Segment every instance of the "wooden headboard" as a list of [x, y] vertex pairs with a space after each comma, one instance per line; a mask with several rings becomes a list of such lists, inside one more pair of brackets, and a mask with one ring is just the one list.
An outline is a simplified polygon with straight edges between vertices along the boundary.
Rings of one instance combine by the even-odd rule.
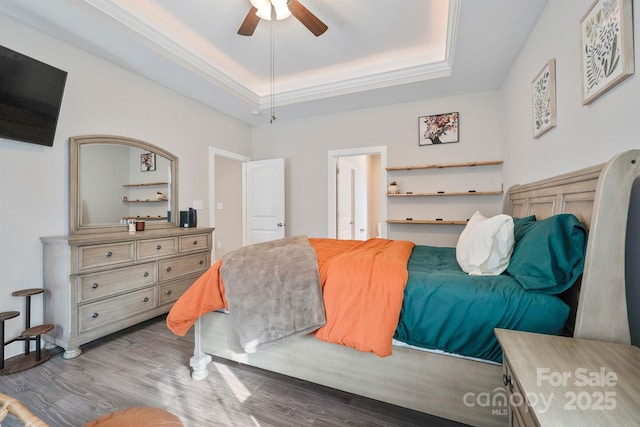
[[626, 307], [624, 267], [627, 220], [632, 186], [636, 177], [640, 175], [640, 150], [630, 150], [614, 157], [609, 162], [528, 184], [512, 186], [504, 197], [503, 212], [516, 217], [535, 215], [538, 220], [560, 213], [572, 213], [590, 229], [584, 270], [581, 281], [561, 297], [573, 308], [568, 325], [574, 337], [623, 343], [627, 345], [630, 341]]

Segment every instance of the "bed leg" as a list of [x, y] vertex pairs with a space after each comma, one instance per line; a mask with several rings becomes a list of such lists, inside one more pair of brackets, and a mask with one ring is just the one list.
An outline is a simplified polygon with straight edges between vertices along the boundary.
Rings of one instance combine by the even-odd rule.
[[194, 352], [194, 356], [190, 360], [190, 365], [192, 369], [191, 376], [193, 380], [202, 380], [208, 376], [207, 365], [212, 361], [212, 357], [201, 350], [200, 318], [198, 318], [195, 324], [194, 337], [195, 341]]

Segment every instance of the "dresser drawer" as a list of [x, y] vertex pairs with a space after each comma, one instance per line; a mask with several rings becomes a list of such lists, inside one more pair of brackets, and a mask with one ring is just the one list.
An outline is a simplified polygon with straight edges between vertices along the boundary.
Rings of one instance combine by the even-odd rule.
[[156, 262], [149, 262], [143, 264], [127, 267], [120, 268], [98, 273], [92, 273], [78, 276], [78, 302], [80, 303], [148, 285], [155, 283], [157, 279]]
[[175, 302], [194, 282], [196, 279], [196, 277], [188, 277], [186, 278], [180, 279], [160, 286], [159, 298], [160, 300], [159, 304], [161, 305]]
[[140, 259], [176, 254], [177, 250], [176, 238], [164, 238], [162, 239], [158, 239], [142, 240], [137, 242], [137, 258]]
[[206, 270], [209, 266], [209, 253], [200, 253], [192, 255], [159, 261], [159, 280], [162, 281]]
[[128, 317], [153, 308], [157, 307], [156, 288], [154, 287], [148, 288], [111, 298], [110, 299], [87, 304], [78, 308], [78, 323], [79, 333], [83, 333], [92, 329], [100, 327], [106, 324], [119, 321]]
[[508, 395], [510, 426], [515, 427], [535, 427], [539, 425], [527, 400], [527, 396], [523, 392], [513, 372], [510, 365], [505, 355], [503, 362], [503, 378]]
[[109, 244], [86, 246], [81, 246], [78, 248], [79, 258], [79, 270], [83, 270], [121, 263], [134, 261], [135, 257], [135, 250], [134, 241]]
[[193, 234], [195, 235], [183, 236], [179, 237], [179, 252], [187, 252], [206, 249], [210, 247], [209, 242], [210, 234]]

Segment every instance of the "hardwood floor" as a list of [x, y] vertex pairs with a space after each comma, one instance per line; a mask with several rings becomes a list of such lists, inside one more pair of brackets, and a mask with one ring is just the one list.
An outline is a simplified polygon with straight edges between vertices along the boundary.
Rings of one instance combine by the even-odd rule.
[[0, 377], [0, 391], [18, 399], [52, 427], [75, 427], [108, 413], [134, 406], [159, 406], [178, 415], [187, 427], [229, 426], [379, 426], [462, 426], [457, 423], [254, 368], [216, 358], [209, 368], [209, 375], [203, 382], [190, 379], [188, 364], [193, 348], [193, 333], [183, 337], [174, 336], [165, 326], [164, 315], [82, 346], [83, 353], [75, 359], [65, 361], [58, 350], [48, 362], [27, 371]]

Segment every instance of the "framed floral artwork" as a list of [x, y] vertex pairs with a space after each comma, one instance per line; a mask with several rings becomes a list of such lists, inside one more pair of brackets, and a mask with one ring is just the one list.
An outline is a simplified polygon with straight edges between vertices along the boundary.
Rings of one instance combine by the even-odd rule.
[[155, 153], [144, 153], [140, 155], [140, 167], [141, 172], [151, 171], [155, 171], [156, 169], [156, 161]]
[[426, 116], [419, 117], [419, 146], [459, 142], [459, 112], [450, 113]]
[[532, 83], [532, 100], [533, 122], [533, 137], [537, 138], [552, 128], [556, 126], [557, 119], [556, 96], [555, 59], [552, 59], [547, 62], [534, 79]]
[[582, 93], [583, 105], [589, 104], [620, 82], [634, 73], [633, 31], [632, 0], [595, 0], [580, 21], [581, 39], [582, 77]]

